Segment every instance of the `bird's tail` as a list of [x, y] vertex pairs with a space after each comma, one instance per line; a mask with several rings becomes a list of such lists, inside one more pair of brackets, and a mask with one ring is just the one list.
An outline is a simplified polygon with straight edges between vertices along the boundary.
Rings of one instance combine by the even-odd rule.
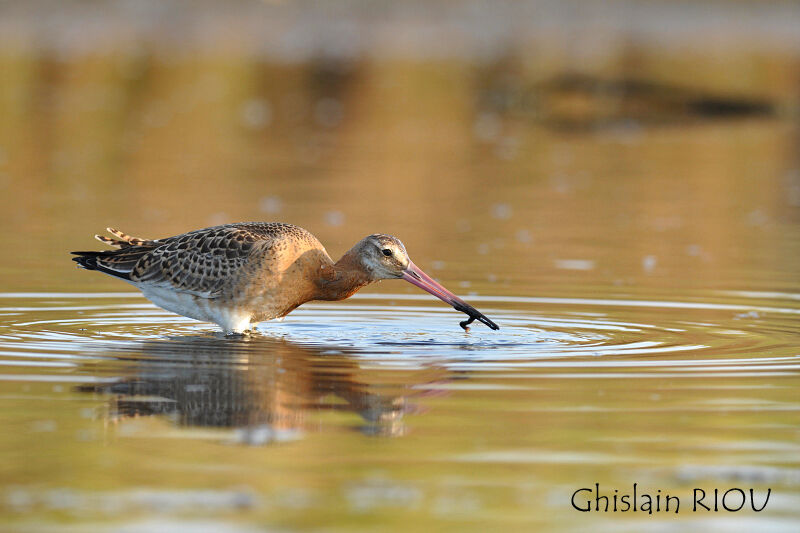
[[90, 270], [95, 270], [130, 281], [130, 273], [140, 259], [158, 245], [158, 241], [136, 238], [112, 228], [107, 228], [107, 231], [117, 237], [117, 239], [100, 235], [95, 235], [96, 239], [116, 247], [116, 250], [96, 251], [73, 251], [72, 254], [78, 256], [72, 258], [80, 267]]
[[123, 248], [134, 246], [147, 245], [152, 244], [156, 241], [134, 237], [133, 237], [111, 227], [105, 229], [110, 233], [119, 239], [116, 239], [101, 235], [95, 235], [95, 238], [100, 241], [116, 247]]

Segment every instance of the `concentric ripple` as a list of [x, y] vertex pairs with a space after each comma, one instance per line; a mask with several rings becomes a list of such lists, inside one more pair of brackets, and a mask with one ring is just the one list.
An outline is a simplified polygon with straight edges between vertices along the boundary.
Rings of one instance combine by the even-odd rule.
[[[702, 375], [706, 373], [771, 374], [800, 371], [800, 358], [796, 346], [800, 309], [796, 295], [773, 293], [729, 293], [711, 303], [671, 301], [503, 297], [476, 296], [469, 298], [502, 327], [495, 333], [476, 323], [467, 334], [458, 325], [462, 315], [421, 295], [359, 295], [346, 302], [309, 304], [295, 311], [286, 320], [261, 323], [253, 340], [236, 345], [241, 352], [256, 349], [259, 336], [329, 351], [340, 350], [372, 364], [424, 365], [434, 362], [452, 369], [549, 369], [555, 375], [580, 377], [588, 372], [596, 378], [599, 372], [662, 376], [670, 372]], [[102, 359], [115, 350], [134, 349], [144, 341], [171, 340], [178, 352], [181, 338], [203, 336], [217, 339], [216, 327], [167, 313], [133, 293], [75, 294], [10, 293], [0, 295], [0, 314], [4, 327], [0, 339], [0, 365], [7, 370], [3, 379], [23, 379], [22, 374], [33, 374], [47, 380], [47, 368], [65, 370], [95, 358]]]

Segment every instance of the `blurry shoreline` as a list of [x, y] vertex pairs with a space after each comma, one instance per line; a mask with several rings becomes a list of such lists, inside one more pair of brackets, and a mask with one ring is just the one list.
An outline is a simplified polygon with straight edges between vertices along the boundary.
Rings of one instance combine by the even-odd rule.
[[703, 46], [696, 51], [707, 55], [738, 47], [740, 52], [800, 52], [800, 32], [796, 32], [800, 14], [799, 3], [717, 0], [694, 2], [614, 0], [600, 3], [583, 0], [500, 0], [375, 2], [363, 0], [337, 2], [264, 0], [260, 1], [112, 0], [102, 2], [37, 0], [26, 2], [0, 2], [0, 40], [3, 44], [35, 38], [37, 45], [69, 53], [95, 53], [102, 44], [162, 44], [164, 49], [219, 51], [220, 44], [267, 58], [289, 61], [305, 61], [320, 54], [343, 58], [365, 57], [420, 59], [491, 59], [531, 45], [548, 45], [569, 50], [575, 57], [594, 58], [615, 54], [616, 49], [632, 44], [676, 51], [691, 51], [692, 47]]
[[222, 3], [206, 1], [76, 1], [58, 2], [44, 0], [29, 2], [0, 2], [0, 51], [3, 55], [38, 54], [72, 62], [86, 56], [117, 54], [155, 56], [167, 62], [195, 57], [243, 57], [273, 63], [297, 64], [318, 60], [333, 62], [387, 61], [494, 63], [517, 57], [521, 69], [538, 82], [566, 72], [619, 78], [636, 71], [640, 78], [710, 90], [724, 90], [727, 95], [767, 97], [796, 110], [798, 98], [796, 70], [800, 53], [800, 4], [788, 2], [723, 1], [686, 2], [652, 1], [615, 1], [598, 3], [576, 0], [388, 2], [235, 1]]

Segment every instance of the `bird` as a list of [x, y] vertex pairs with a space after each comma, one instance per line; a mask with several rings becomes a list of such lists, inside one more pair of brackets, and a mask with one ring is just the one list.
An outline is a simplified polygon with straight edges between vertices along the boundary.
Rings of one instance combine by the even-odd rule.
[[476, 319], [495, 331], [499, 326], [426, 274], [412, 262], [402, 242], [394, 236], [377, 233], [361, 239], [335, 263], [320, 241], [310, 232], [296, 225], [278, 222], [246, 222], [218, 225], [156, 240], [133, 237], [113, 228], [106, 228], [113, 237], [95, 235], [96, 239], [115, 248], [102, 251], [74, 251], [72, 259], [83, 269], [94, 270], [123, 280], [137, 287], [147, 299], [165, 310], [200, 321], [216, 323], [228, 337], [249, 334], [258, 322], [284, 317], [303, 303], [311, 301], [334, 301], [346, 299], [370, 283], [386, 279], [402, 279], [430, 293], [470, 317], [459, 324], [466, 332], [470, 323]]

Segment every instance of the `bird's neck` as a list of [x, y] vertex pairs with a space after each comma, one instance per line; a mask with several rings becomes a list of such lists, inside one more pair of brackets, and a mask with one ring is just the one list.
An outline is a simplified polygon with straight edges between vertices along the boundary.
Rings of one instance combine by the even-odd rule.
[[356, 258], [356, 253], [351, 250], [344, 255], [341, 259], [334, 264], [323, 266], [321, 279], [319, 285], [319, 296], [315, 299], [324, 300], [341, 300], [350, 297], [361, 288], [374, 281]]

